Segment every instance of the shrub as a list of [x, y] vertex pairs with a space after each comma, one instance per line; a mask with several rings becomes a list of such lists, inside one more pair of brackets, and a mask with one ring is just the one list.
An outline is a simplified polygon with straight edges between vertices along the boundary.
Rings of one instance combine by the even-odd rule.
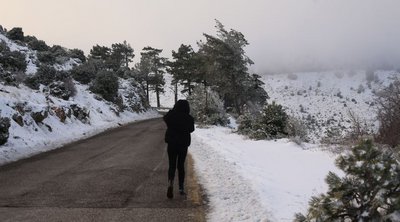
[[258, 123], [260, 127], [259, 128], [265, 139], [266, 138], [277, 138], [282, 136], [283, 135], [287, 135], [286, 128], [287, 123], [288, 119], [288, 116], [282, 106], [273, 102], [274, 103], [266, 105], [263, 110], [260, 121]]
[[14, 40], [24, 41], [24, 34], [22, 30], [22, 28], [18, 27], [16, 27], [14, 28], [9, 31], [8, 30], [7, 36], [9, 39]]
[[47, 51], [51, 48], [42, 40], [39, 40], [35, 37], [33, 36], [26, 36], [25, 39], [25, 41], [32, 50], [43, 51]]
[[378, 112], [377, 117], [380, 123], [378, 134], [377, 138], [379, 142], [395, 147], [400, 144], [400, 132], [399, 128], [400, 124], [400, 80], [397, 76], [390, 85], [381, 91], [376, 93], [376, 102], [378, 105]]
[[115, 74], [109, 71], [101, 70], [96, 76], [90, 88], [91, 91], [95, 93], [100, 94], [105, 100], [113, 102], [116, 98], [118, 95], [118, 87], [119, 87], [118, 83], [118, 79]]
[[204, 87], [198, 86], [194, 88], [192, 94], [187, 98], [190, 104], [191, 108], [191, 113], [195, 120], [197, 122], [201, 124], [212, 125], [219, 125], [226, 126], [229, 122], [227, 115], [224, 108], [223, 101], [215, 91], [208, 89], [206, 93], [203, 88]]
[[22, 53], [18, 51], [7, 51], [7, 49], [5, 49], [0, 55], [0, 63], [4, 69], [12, 71], [20, 71], [25, 72], [27, 67], [27, 64], [25, 58], [25, 54]]
[[322, 194], [316, 197], [312, 197], [309, 203], [310, 206], [306, 215], [296, 214], [296, 221], [300, 222], [311, 221], [393, 221], [394, 216], [400, 214], [400, 166], [392, 152], [377, 147], [369, 140], [361, 142], [358, 146], [351, 149], [351, 153], [345, 154], [336, 159], [336, 165], [346, 174], [342, 178], [334, 173], [330, 172], [325, 180], [328, 185], [328, 190], [326, 194]]
[[282, 106], [274, 102], [271, 104], [267, 104], [264, 108], [260, 113], [255, 115], [247, 112], [238, 119], [238, 132], [247, 135], [251, 138], [256, 139], [269, 139], [280, 138], [288, 134], [287, 132], [288, 116]]
[[61, 98], [65, 100], [68, 100], [70, 97], [75, 95], [76, 93], [76, 89], [71, 79], [66, 78], [64, 81], [55, 81], [49, 84], [49, 88], [50, 94], [56, 97]]
[[308, 142], [309, 140], [308, 136], [308, 132], [306, 124], [302, 121], [292, 116], [289, 116], [287, 122], [285, 131], [286, 131], [288, 135], [292, 140], [298, 144], [299, 144], [302, 142]]
[[50, 65], [54, 65], [56, 63], [56, 59], [52, 53], [48, 51], [40, 51], [37, 53], [37, 57], [40, 62], [46, 64]]
[[38, 90], [40, 86], [40, 84], [36, 76], [37, 75], [33, 75], [31, 76], [27, 76], [25, 80], [24, 79], [24, 84], [30, 88], [33, 89]]
[[6, 117], [0, 117], [0, 145], [1, 145], [5, 144], [8, 140], [9, 136], [9, 129], [11, 125], [10, 123], [10, 119]]
[[86, 62], [86, 58], [83, 51], [79, 49], [73, 49], [69, 51], [69, 55], [71, 58], [75, 58], [79, 59], [82, 63]]
[[48, 85], [57, 79], [57, 71], [54, 67], [46, 65], [43, 65], [39, 67], [37, 72], [35, 75], [37, 79], [38, 82], [42, 84], [47, 86]]
[[76, 66], [71, 70], [71, 74], [74, 79], [79, 82], [83, 84], [89, 84], [96, 76], [96, 67], [94, 63], [90, 61], [86, 62], [88, 63], [84, 63], [78, 66]]

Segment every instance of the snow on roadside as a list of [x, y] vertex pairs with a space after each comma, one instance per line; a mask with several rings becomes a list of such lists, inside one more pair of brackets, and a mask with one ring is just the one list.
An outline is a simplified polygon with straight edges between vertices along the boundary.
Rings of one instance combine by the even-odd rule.
[[200, 180], [209, 196], [211, 209], [209, 216], [210, 221], [293, 221], [295, 213], [300, 212], [304, 213], [308, 207], [308, 202], [311, 196], [327, 191], [327, 186], [324, 180], [330, 170], [341, 175], [340, 171], [335, 167], [334, 162], [335, 157], [310, 145], [307, 150], [287, 140], [269, 141], [253, 141], [232, 133], [230, 129], [219, 127], [213, 127], [208, 129], [196, 129], [190, 151], [195, 161], [195, 168], [199, 174]]
[[85, 124], [73, 116], [62, 123], [56, 115], [51, 113], [44, 119], [43, 124], [36, 124], [29, 114], [24, 114], [24, 126], [22, 127], [13, 120], [11, 120], [10, 135], [8, 142], [0, 147], [0, 165], [2, 165], [43, 152], [54, 149], [71, 142], [86, 138], [99, 133], [108, 129], [118, 127], [122, 125], [140, 120], [160, 117], [156, 111], [150, 111], [142, 113], [138, 113], [126, 111], [121, 112], [117, 115], [111, 108], [110, 104], [103, 100], [96, 100], [94, 94], [87, 90], [88, 86], [76, 83], [77, 95], [67, 101], [52, 96], [48, 96], [52, 101], [51, 105], [46, 101], [45, 94], [22, 85], [18, 88], [10, 86], [1, 85], [0, 98], [0, 116], [11, 118], [16, 111], [13, 107], [17, 104], [26, 104], [27, 108], [33, 111], [39, 111], [48, 106], [53, 107], [68, 107], [74, 103], [90, 111], [89, 122]]
[[210, 202], [210, 211], [206, 218], [211, 222], [236, 221], [270, 221], [266, 218], [271, 218], [271, 214], [262, 206], [256, 192], [251, 188], [251, 184], [238, 174], [233, 164], [211, 147], [202, 139], [195, 136], [192, 140], [192, 144], [190, 150], [195, 163], [195, 169], [202, 184], [205, 189]]

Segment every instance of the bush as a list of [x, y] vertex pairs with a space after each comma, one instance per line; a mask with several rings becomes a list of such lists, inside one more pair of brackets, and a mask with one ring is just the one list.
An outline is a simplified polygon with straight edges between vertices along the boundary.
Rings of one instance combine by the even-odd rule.
[[255, 115], [249, 112], [245, 112], [245, 114], [239, 117], [238, 122], [238, 132], [242, 134], [247, 135], [251, 138], [256, 139], [270, 139], [281, 138], [284, 136], [288, 135], [287, 128], [288, 120], [288, 116], [282, 106], [273, 102], [272, 104], [268, 104], [260, 113]]
[[51, 48], [42, 40], [39, 40], [35, 37], [33, 36], [26, 36], [25, 39], [25, 41], [32, 50], [43, 51], [47, 51]]
[[400, 132], [399, 128], [400, 124], [400, 80], [397, 76], [390, 85], [381, 91], [376, 93], [376, 101], [378, 105], [378, 112], [377, 117], [380, 123], [377, 139], [380, 142], [395, 147], [400, 144]]
[[330, 172], [325, 180], [328, 185], [328, 190], [326, 194], [322, 194], [316, 197], [312, 197], [309, 203], [310, 206], [306, 215], [296, 214], [296, 221], [300, 222], [311, 221], [395, 221], [394, 216], [400, 214], [400, 166], [392, 152], [376, 147], [371, 141], [367, 140], [362, 142], [357, 146], [351, 149], [351, 153], [345, 154], [336, 159], [336, 165], [346, 174], [342, 178], [334, 173]]
[[191, 108], [191, 113], [197, 123], [208, 125], [219, 125], [226, 126], [229, 122], [227, 115], [224, 108], [223, 101], [216, 92], [209, 89], [207, 91], [207, 96], [202, 86], [198, 86], [194, 88], [192, 94], [187, 98], [190, 104]]
[[113, 102], [117, 98], [118, 94], [118, 87], [119, 87], [118, 83], [118, 79], [115, 74], [109, 71], [102, 70], [98, 73], [97, 73], [96, 77], [94, 80], [90, 89], [93, 92], [101, 95], [105, 100]]
[[306, 124], [302, 121], [301, 120], [291, 116], [289, 116], [287, 122], [285, 131], [286, 131], [288, 135], [292, 140], [298, 144], [299, 144], [302, 142], [308, 142], [309, 140], [308, 136], [308, 132]]
[[14, 40], [24, 41], [24, 34], [22, 30], [22, 28], [18, 27], [16, 27], [14, 28], [9, 31], [8, 30], [7, 36], [9, 39]]
[[8, 46], [5, 50], [0, 53], [0, 63], [3, 68], [10, 71], [20, 71], [25, 72], [27, 67], [27, 64], [25, 58], [25, 54], [22, 53], [18, 51], [7, 51]]
[[96, 76], [96, 69], [97, 71], [95, 64], [91, 61], [86, 62], [88, 63], [84, 63], [78, 66], [76, 66], [71, 70], [71, 74], [74, 79], [79, 82], [83, 84], [89, 84]]
[[36, 76], [37, 75], [33, 75], [31, 76], [27, 76], [25, 80], [24, 79], [24, 84], [30, 88], [32, 89], [39, 90], [40, 84]]
[[38, 82], [42, 84], [47, 86], [48, 85], [57, 79], [57, 71], [54, 67], [46, 65], [43, 65], [39, 67], [37, 72], [35, 75], [37, 79]]
[[56, 97], [61, 98], [65, 100], [68, 100], [70, 97], [75, 95], [76, 93], [76, 89], [71, 79], [66, 78], [64, 81], [55, 81], [49, 84], [49, 88], [50, 94]]
[[10, 123], [10, 119], [6, 117], [0, 117], [0, 145], [1, 145], [5, 144], [8, 140], [9, 136], [9, 129], [11, 125]]
[[48, 65], [54, 65], [56, 63], [56, 59], [52, 53], [48, 51], [40, 51], [37, 53], [37, 57], [40, 62]]
[[79, 49], [73, 49], [69, 51], [69, 55], [71, 58], [75, 58], [79, 59], [82, 63], [86, 62], [86, 58], [83, 51]]

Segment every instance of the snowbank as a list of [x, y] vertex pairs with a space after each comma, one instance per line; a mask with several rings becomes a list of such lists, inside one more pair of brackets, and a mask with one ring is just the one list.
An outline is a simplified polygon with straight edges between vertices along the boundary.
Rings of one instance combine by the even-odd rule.
[[293, 221], [295, 212], [305, 212], [308, 206], [308, 202], [311, 196], [327, 191], [327, 186], [324, 180], [330, 170], [341, 175], [340, 171], [334, 165], [335, 156], [319, 149], [315, 146], [310, 145], [305, 149], [287, 140], [269, 141], [253, 141], [232, 133], [230, 129], [219, 127], [213, 127], [208, 129], [196, 129], [190, 151], [195, 161], [195, 168], [199, 174], [200, 180], [204, 187], [210, 200], [211, 210], [209, 217], [210, 221]]
[[[1, 85], [0, 98], [0, 116], [10, 118], [17, 112], [15, 107], [19, 104], [23, 104], [26, 113], [22, 115], [24, 120], [24, 126], [20, 126], [13, 120], [11, 120], [10, 135], [8, 142], [4, 145], [0, 146], [0, 165], [1, 165], [37, 154], [43, 152], [60, 147], [68, 143], [92, 136], [105, 130], [123, 125], [132, 122], [140, 120], [158, 117], [160, 115], [155, 111], [151, 111], [142, 113], [138, 113], [126, 111], [117, 113], [112, 109], [112, 105], [104, 100], [96, 100], [94, 94], [87, 90], [87, 86], [76, 83], [77, 91], [77, 95], [67, 101], [49, 95], [47, 100], [46, 95], [39, 91], [33, 90], [22, 85], [18, 88], [10, 86], [5, 86]], [[89, 111], [89, 117], [87, 123], [84, 123], [80, 120], [72, 115], [71, 118], [66, 118], [65, 123], [61, 122], [57, 115], [53, 112], [52, 107], [69, 107], [74, 104]], [[49, 116], [44, 119], [42, 123], [36, 123], [29, 114], [32, 112], [49, 109]]]

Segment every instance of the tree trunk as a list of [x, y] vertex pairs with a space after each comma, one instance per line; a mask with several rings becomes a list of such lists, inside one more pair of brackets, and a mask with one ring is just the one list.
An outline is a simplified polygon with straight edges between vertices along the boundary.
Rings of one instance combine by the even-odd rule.
[[178, 82], [176, 82], [175, 85], [175, 93], [174, 91], [175, 95], [174, 99], [175, 103], [178, 101]]
[[148, 103], [150, 104], [149, 95], [149, 84], [147, 80], [146, 83], [146, 95]]
[[157, 86], [156, 88], [156, 95], [157, 103], [157, 107], [160, 108], [160, 103], [159, 90]]

